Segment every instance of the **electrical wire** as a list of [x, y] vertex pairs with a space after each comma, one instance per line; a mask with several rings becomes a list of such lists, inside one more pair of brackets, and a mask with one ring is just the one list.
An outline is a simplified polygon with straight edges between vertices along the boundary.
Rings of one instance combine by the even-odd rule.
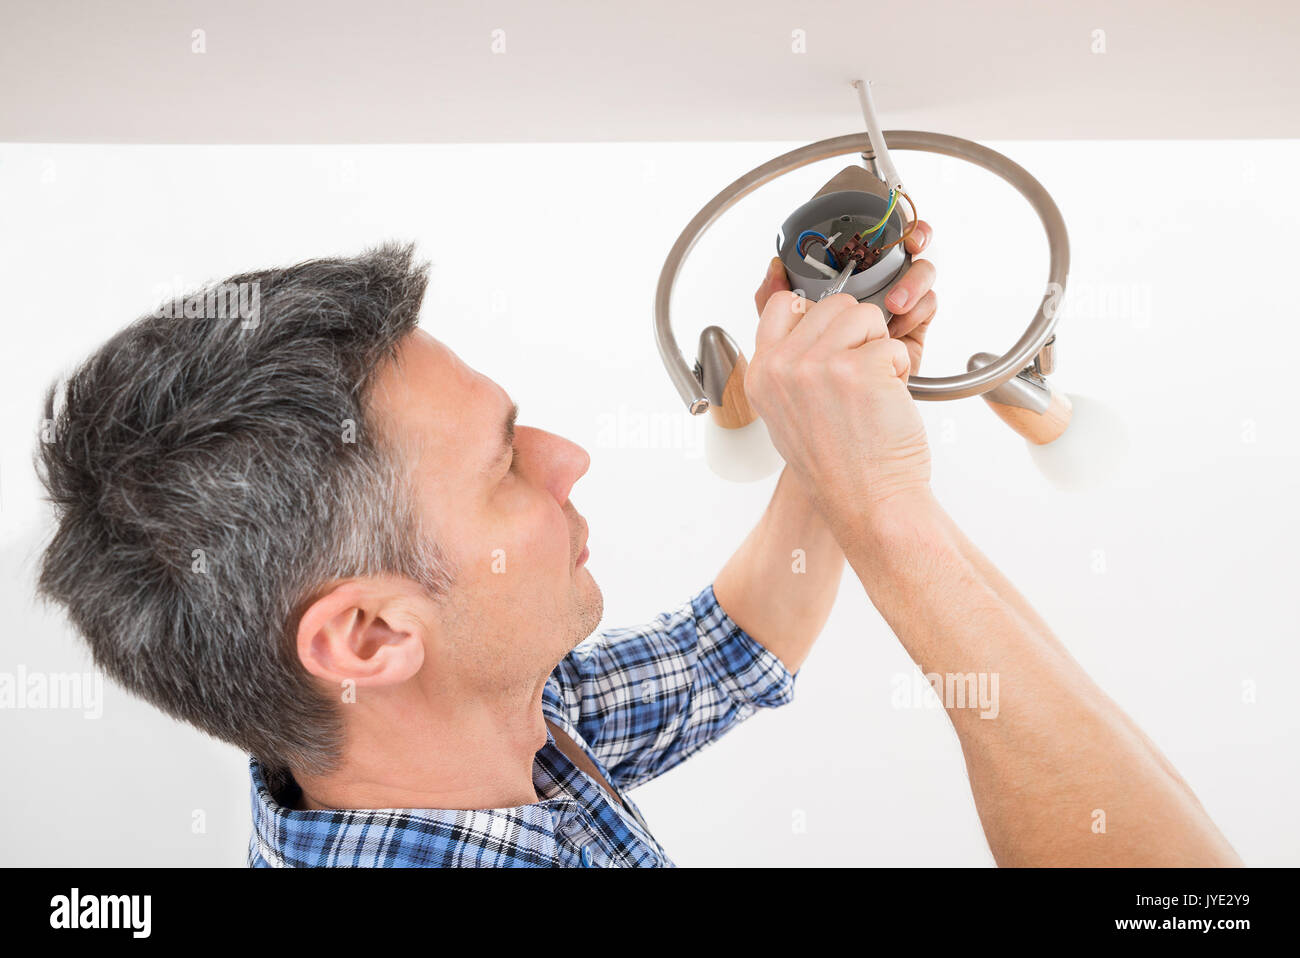
[[800, 257], [806, 259], [808, 255], [808, 246], [805, 242], [805, 237], [811, 237], [821, 242], [825, 249], [825, 254], [829, 265], [837, 269], [839, 268], [830, 248], [832, 240], [828, 239], [824, 234], [814, 230], [804, 230], [796, 239], [796, 251]]
[[837, 277], [837, 270], [817, 260], [812, 255], [807, 255], [803, 257], [803, 261], [813, 268], [827, 277], [833, 279]]
[[826, 258], [831, 266], [838, 270], [840, 268], [837, 259], [834, 255], [832, 249], [834, 242], [842, 236], [842, 232], [838, 232], [828, 238], [825, 250]]
[[872, 149], [885, 181], [889, 187], [901, 192], [903, 188], [902, 182], [892, 162], [884, 135], [880, 127], [870, 90], [870, 83], [859, 79], [852, 82], [858, 93], [860, 104]]
[[796, 240], [796, 249], [801, 257], [807, 255], [807, 249], [804, 242], [806, 237], [814, 237], [820, 240], [824, 246], [829, 246], [829, 242], [826, 236], [815, 230], [809, 229], [800, 233]]
[[865, 238], [868, 245], [875, 239], [877, 235], [883, 231], [897, 203], [899, 193], [891, 188], [890, 193], [890, 202], [884, 215], [879, 223], [858, 235]]
[[[915, 230], [918, 220], [916, 208], [909, 195], [899, 190], [899, 195], [906, 199], [911, 210], [911, 219], [906, 222], [902, 235], [897, 239], [876, 249], [876, 253], [882, 253], [910, 237]], [[854, 238], [859, 238], [864, 234], [858, 233]], [[827, 252], [829, 259], [830, 253], [829, 246]], [[878, 256], [875, 261], [879, 262]]]
[[905, 229], [900, 237], [892, 242], [878, 248], [882, 252], [891, 248], [907, 239], [914, 232], [918, 220], [916, 208], [913, 202], [908, 194], [900, 190], [899, 193], [907, 202], [911, 210], [911, 218]]

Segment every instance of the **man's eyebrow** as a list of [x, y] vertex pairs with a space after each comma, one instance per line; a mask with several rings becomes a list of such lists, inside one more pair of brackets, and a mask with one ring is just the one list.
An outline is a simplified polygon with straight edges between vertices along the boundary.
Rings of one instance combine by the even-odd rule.
[[519, 408], [517, 403], [513, 403], [504, 421], [503, 432], [503, 455], [505, 450], [509, 450], [513, 448], [515, 433], [515, 426], [518, 414]]

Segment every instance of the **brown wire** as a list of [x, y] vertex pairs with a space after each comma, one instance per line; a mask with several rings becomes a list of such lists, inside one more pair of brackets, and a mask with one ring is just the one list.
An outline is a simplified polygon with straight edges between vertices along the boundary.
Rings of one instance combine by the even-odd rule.
[[912, 217], [908, 227], [898, 239], [884, 246], [877, 248], [881, 253], [904, 241], [914, 232], [918, 220], [916, 208], [909, 195], [904, 192], [900, 191], [900, 195], [907, 201], [912, 213]]
[[797, 253], [801, 259], [807, 256], [810, 245], [814, 242], [823, 242], [816, 236], [806, 236], [801, 244], [797, 248]]

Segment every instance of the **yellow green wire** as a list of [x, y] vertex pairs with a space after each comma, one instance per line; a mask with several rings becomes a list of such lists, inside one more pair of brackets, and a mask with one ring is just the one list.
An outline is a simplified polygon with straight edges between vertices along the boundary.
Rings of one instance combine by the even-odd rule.
[[859, 235], [868, 237], [868, 242], [871, 242], [871, 238], [885, 226], [896, 205], [898, 198], [898, 193], [892, 189], [890, 191], [891, 201], [881, 221], [877, 224]]

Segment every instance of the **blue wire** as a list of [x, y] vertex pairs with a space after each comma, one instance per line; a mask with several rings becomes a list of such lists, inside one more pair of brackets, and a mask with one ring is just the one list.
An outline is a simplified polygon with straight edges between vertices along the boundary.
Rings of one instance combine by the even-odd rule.
[[838, 270], [838, 265], [829, 248], [829, 241], [826, 236], [815, 230], [805, 230], [799, 234], [796, 240], [795, 247], [796, 254], [798, 254], [804, 237], [810, 235], [818, 237], [822, 242], [825, 249], [825, 254], [828, 261], [828, 265]]
[[811, 235], [815, 236], [822, 240], [823, 244], [826, 245], [828, 241], [826, 236], [817, 231], [808, 229], [800, 233], [796, 240], [795, 248], [797, 253], [800, 248], [804, 237]]

